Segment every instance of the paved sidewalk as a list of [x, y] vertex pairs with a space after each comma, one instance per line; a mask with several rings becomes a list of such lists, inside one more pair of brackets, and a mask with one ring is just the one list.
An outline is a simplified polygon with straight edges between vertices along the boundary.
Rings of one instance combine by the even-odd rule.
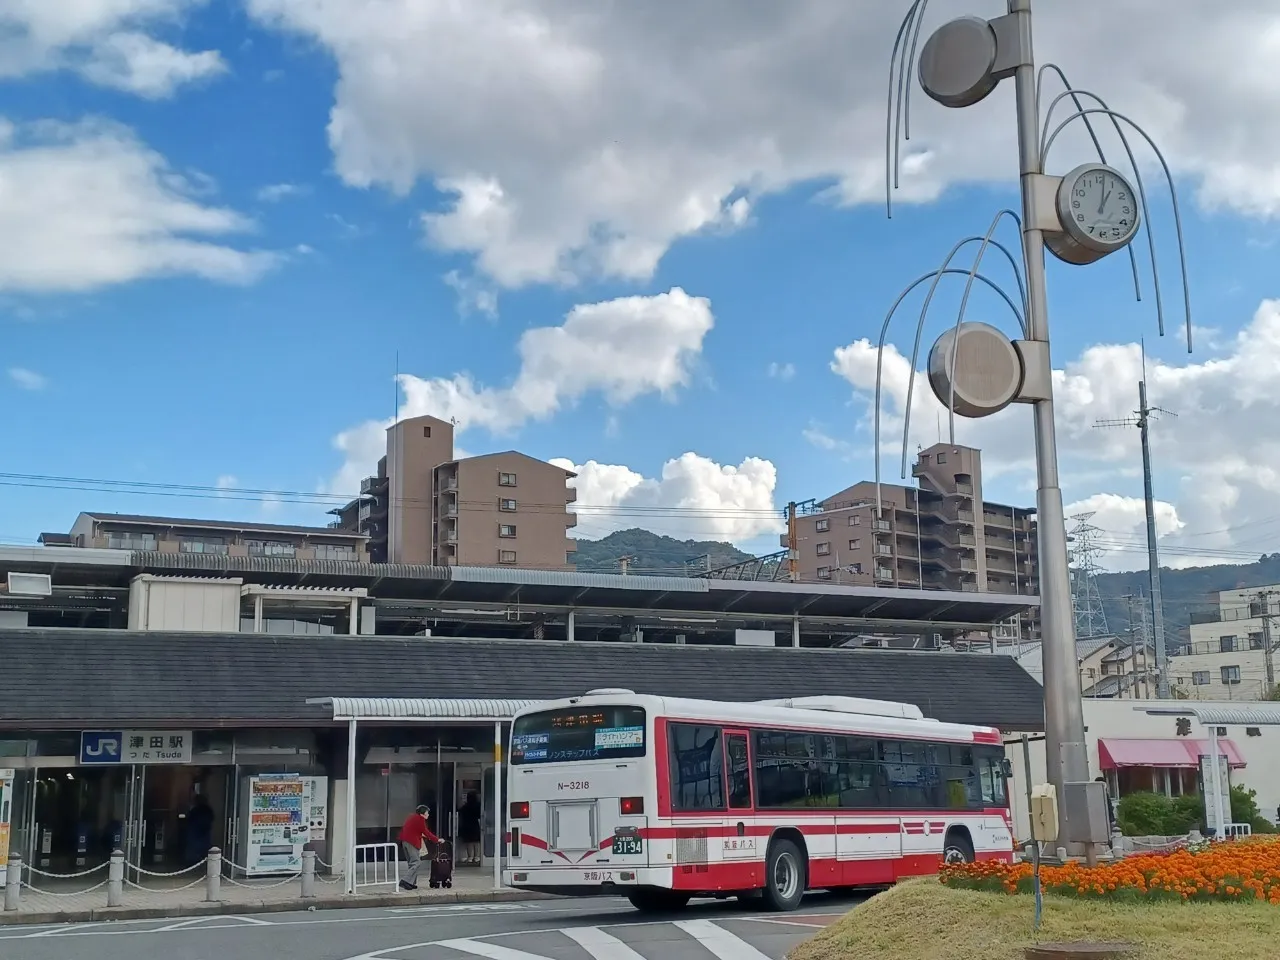
[[424, 884], [413, 892], [398, 891], [389, 885], [363, 889], [355, 896], [344, 895], [342, 878], [316, 876], [315, 897], [302, 899], [300, 879], [231, 882], [225, 875], [221, 881], [218, 902], [206, 902], [204, 875], [193, 881], [192, 874], [172, 880], [145, 877], [141, 887], [126, 883], [120, 907], [108, 907], [106, 885], [87, 890], [90, 881], [97, 882], [103, 875], [59, 883], [35, 876], [36, 889], [23, 888], [19, 911], [0, 911], [0, 924], [37, 924], [233, 914], [238, 915], [306, 909], [364, 908], [397, 905], [473, 903], [543, 899], [540, 895], [510, 889], [494, 890], [491, 872], [462, 871], [455, 875], [452, 889], [430, 889]]

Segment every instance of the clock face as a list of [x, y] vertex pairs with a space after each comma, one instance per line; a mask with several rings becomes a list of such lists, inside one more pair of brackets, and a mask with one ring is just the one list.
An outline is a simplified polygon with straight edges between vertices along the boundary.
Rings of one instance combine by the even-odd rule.
[[1138, 220], [1137, 198], [1128, 183], [1114, 172], [1104, 168], [1089, 168], [1080, 174], [1071, 185], [1069, 215], [1075, 232], [1098, 243], [1110, 246], [1120, 245], [1128, 241], [1136, 231]]

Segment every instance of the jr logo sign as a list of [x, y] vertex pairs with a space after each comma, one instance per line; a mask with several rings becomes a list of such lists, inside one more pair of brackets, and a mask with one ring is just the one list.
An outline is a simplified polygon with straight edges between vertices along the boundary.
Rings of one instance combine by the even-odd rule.
[[123, 732], [119, 731], [106, 732], [98, 731], [84, 731], [81, 736], [81, 743], [79, 760], [81, 764], [113, 764], [121, 762]]

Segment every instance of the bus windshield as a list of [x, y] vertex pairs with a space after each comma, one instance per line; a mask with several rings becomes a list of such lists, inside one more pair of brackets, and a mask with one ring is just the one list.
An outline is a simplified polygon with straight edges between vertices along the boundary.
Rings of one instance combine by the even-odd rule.
[[643, 757], [647, 753], [646, 714], [642, 707], [628, 705], [610, 706], [594, 706], [564, 709], [527, 714], [516, 719], [513, 726], [510, 762], [514, 765]]

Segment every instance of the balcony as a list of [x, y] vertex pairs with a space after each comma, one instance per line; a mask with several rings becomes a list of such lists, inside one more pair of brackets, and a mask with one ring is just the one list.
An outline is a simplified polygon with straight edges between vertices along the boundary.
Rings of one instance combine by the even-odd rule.
[[565, 524], [567, 528], [575, 528], [578, 524], [578, 517], [576, 513], [571, 512], [567, 512]]
[[456, 492], [458, 489], [458, 481], [456, 476], [450, 476], [441, 480], [439, 488], [442, 492]]
[[572, 503], [576, 503], [578, 499], [578, 493], [576, 488], [566, 488], [566, 496], [565, 500], [566, 504]]
[[956, 492], [961, 495], [972, 496], [974, 493], [974, 487], [972, 483], [964, 482], [957, 482], [956, 487]]
[[876, 544], [874, 552], [876, 556], [893, 556], [893, 551], [892, 547], [886, 544]]
[[444, 506], [441, 511], [441, 515], [446, 518], [456, 518], [459, 512], [457, 504], [452, 502], [445, 505]]
[[874, 576], [877, 581], [893, 581], [895, 578], [894, 571], [889, 568], [877, 566], [875, 569]]
[[871, 529], [878, 532], [889, 532], [891, 528], [891, 524], [888, 520], [879, 519], [871, 521]]

